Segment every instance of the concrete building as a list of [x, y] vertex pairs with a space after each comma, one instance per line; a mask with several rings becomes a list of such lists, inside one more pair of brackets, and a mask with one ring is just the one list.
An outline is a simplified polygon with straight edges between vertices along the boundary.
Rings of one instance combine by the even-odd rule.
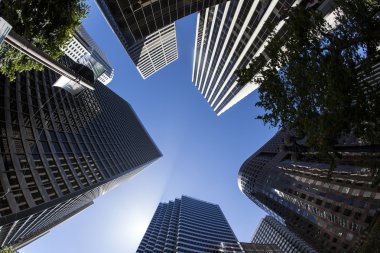
[[369, 165], [378, 159], [380, 150], [378, 146], [363, 144], [353, 138], [342, 139], [341, 143], [333, 147], [343, 156], [337, 162], [337, 167], [331, 171], [330, 160], [322, 160], [312, 152], [303, 152], [297, 155], [297, 160], [293, 149], [300, 145], [304, 145], [304, 139], [298, 144], [286, 144], [287, 140], [294, 138], [291, 132], [280, 131], [269, 141], [249, 158], [245, 162], [239, 171], [238, 182], [239, 187], [243, 193], [277, 220], [285, 224], [289, 230], [305, 241], [318, 251], [325, 252], [356, 252], [357, 248], [361, 243], [363, 233], [368, 228], [380, 209], [380, 191], [376, 171]]
[[11, 83], [4, 77], [0, 75], [0, 248], [7, 246], [21, 247], [46, 233], [52, 228], [93, 204], [94, 199], [104, 194], [134, 175], [160, 157], [161, 154], [130, 105], [100, 82], [95, 82], [94, 86], [95, 90], [86, 89], [75, 96], [63, 89], [51, 86], [60, 76], [46, 68], [43, 72], [25, 72], [18, 74], [15, 82]]
[[169, 64], [178, 59], [178, 55], [175, 23], [173, 23], [163, 28], [162, 28], [148, 36], [145, 39], [135, 43], [129, 49], [129, 54], [132, 60], [133, 61], [142, 77], [145, 79]]
[[139, 246], [137, 250], [138, 253], [157, 252], [219, 252], [221, 243], [223, 242], [232, 243], [237, 243], [237, 239], [218, 205], [188, 197], [182, 196], [181, 198], [167, 203], [160, 203]]
[[237, 243], [222, 243], [220, 252], [227, 253], [284, 253], [277, 245], [271, 244], [251, 243], [247, 243], [239, 242]]
[[[243, 86], [238, 85], [236, 71], [240, 69], [246, 68], [252, 59], [262, 54], [269, 60], [265, 53], [265, 48], [269, 41], [268, 36], [273, 32], [281, 36], [286, 36], [286, 27], [285, 22], [282, 18], [292, 6], [303, 4], [308, 7], [307, 1], [297, 0], [239, 0], [235, 1], [227, 1], [201, 11], [198, 15], [193, 64], [192, 81], [218, 116], [220, 115], [259, 87], [254, 81]], [[320, 10], [326, 14], [331, 12], [331, 0], [325, 0], [318, 4]]]

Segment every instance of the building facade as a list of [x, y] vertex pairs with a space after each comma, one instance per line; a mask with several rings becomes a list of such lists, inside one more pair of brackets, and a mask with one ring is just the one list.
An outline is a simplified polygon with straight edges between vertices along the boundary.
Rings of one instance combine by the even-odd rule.
[[[265, 53], [265, 48], [269, 41], [268, 36], [273, 32], [281, 36], [286, 36], [286, 27], [285, 22], [282, 17], [286, 14], [291, 7], [302, 3], [302, 0], [240, 0], [224, 2], [210, 8], [203, 10], [198, 13], [192, 77], [192, 81], [210, 105], [217, 115], [220, 115], [230, 108], [249, 94], [259, 87], [255, 82], [248, 83], [244, 86], [238, 85], [236, 71], [240, 69], [246, 68], [252, 59], [262, 54], [269, 60]], [[324, 13], [328, 13], [331, 11], [330, 4], [331, 0], [327, 0], [319, 5], [319, 9]]]
[[263, 218], [256, 231], [252, 239], [252, 243], [257, 244], [272, 244], [276, 245], [280, 248], [282, 252], [295, 253], [318, 253], [312, 248], [308, 244], [293, 233], [284, 225], [271, 216], [267, 216]]
[[224, 241], [221, 245], [221, 252], [226, 253], [284, 253], [277, 245], [273, 244], [252, 243], [245, 243], [241, 242], [235, 243], [224, 243]]
[[78, 213], [93, 203], [94, 199], [102, 195], [137, 173], [162, 155], [129, 104], [100, 82], [95, 82], [94, 86], [95, 90], [86, 89], [75, 96], [63, 89], [52, 86], [59, 77], [56, 73], [47, 69], [42, 72], [27, 72], [18, 74], [16, 81], [12, 83], [4, 77], [0, 76], [0, 248], [10, 245], [19, 248], [46, 233], [53, 227]]
[[316, 251], [327, 252], [356, 252], [362, 241], [362, 236], [378, 214], [380, 209], [380, 199], [379, 178], [378, 174], [371, 164], [379, 158], [379, 146], [368, 146], [349, 138], [334, 147], [341, 157], [337, 162], [336, 168], [331, 171], [330, 160], [323, 160], [314, 154], [305, 152], [297, 155], [291, 150], [295, 148], [294, 143], [289, 147], [287, 142], [292, 136], [292, 132], [280, 131], [244, 163], [239, 171], [238, 184], [242, 192], [254, 202], [279, 221], [285, 223], [288, 229], [313, 247]]
[[136, 252], [142, 253], [153, 252], [219, 252], [221, 243], [223, 242], [232, 243], [236, 243], [237, 239], [218, 205], [183, 196], [181, 198], [167, 203], [160, 203]]
[[145, 39], [135, 43], [129, 49], [129, 54], [132, 60], [133, 61], [142, 77], [145, 79], [169, 64], [178, 59], [178, 55], [176, 35], [176, 30], [175, 23], [173, 23], [163, 28], [162, 28], [148, 36]]
[[83, 26], [80, 26], [74, 33], [71, 39], [65, 48], [63, 48], [64, 53], [74, 61], [85, 65], [90, 67], [93, 71], [97, 80], [106, 85], [112, 81], [114, 74], [114, 70], [110, 64], [106, 56], [100, 48], [94, 41], [91, 37], [87, 32]]
[[[115, 33], [135, 64], [143, 78], [147, 77], [176, 59], [175, 56], [173, 60], [166, 61], [171, 58], [166, 55], [167, 49], [167, 45], [170, 44], [170, 55], [178, 55], [175, 31], [173, 24], [176, 20], [227, 0], [194, 0], [190, 1], [186, 0], [173, 1], [155, 0], [144, 0], [140, 1], [134, 0], [97, 0], [96, 2]], [[166, 60], [165, 65], [158, 68], [154, 66], [161, 66], [163, 58]], [[149, 59], [150, 63], [146, 63], [145, 59]], [[154, 56], [154, 51], [160, 52]], [[172, 30], [171, 34], [168, 34], [168, 30]], [[151, 55], [147, 57], [148, 51]], [[142, 67], [140, 62], [143, 62]]]

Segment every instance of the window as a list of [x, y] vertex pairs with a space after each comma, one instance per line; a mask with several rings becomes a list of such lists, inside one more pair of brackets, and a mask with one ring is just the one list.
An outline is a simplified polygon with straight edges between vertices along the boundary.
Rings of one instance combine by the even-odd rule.
[[343, 213], [345, 216], [350, 216], [352, 212], [353, 211], [349, 209], [345, 209]]
[[366, 223], [370, 223], [372, 221], [373, 217], [369, 216], [367, 216], [365, 220]]
[[354, 218], [355, 220], [359, 220], [360, 219], [362, 214], [358, 212], [355, 212]]

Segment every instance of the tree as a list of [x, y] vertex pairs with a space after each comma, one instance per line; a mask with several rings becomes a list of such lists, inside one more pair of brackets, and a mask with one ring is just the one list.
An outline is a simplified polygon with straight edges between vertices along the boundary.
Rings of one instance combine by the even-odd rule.
[[325, 20], [320, 12], [300, 6], [289, 9], [285, 16], [286, 23], [283, 29], [287, 29], [287, 35], [280, 37], [273, 32], [270, 36], [270, 41], [265, 50], [266, 58], [263, 54], [252, 60], [248, 68], [237, 71], [239, 84], [244, 85], [249, 82], [254, 81], [260, 85], [258, 90], [260, 100], [255, 105], [265, 108], [265, 113], [257, 118], [272, 126], [294, 129], [300, 138], [307, 136], [307, 145], [319, 151], [326, 153], [333, 151], [333, 147], [342, 136], [353, 134], [365, 142], [374, 143], [380, 143], [380, 91], [379, 84], [373, 85], [362, 78], [371, 74], [373, 64], [378, 59], [380, 40], [380, 6], [378, 1], [364, 0], [336, 0], [336, 23], [332, 26]]
[[[57, 60], [63, 53], [61, 49], [69, 40], [73, 32], [80, 24], [80, 20], [87, 15], [89, 8], [85, 3], [85, 0], [67, 0], [63, 1], [59, 0], [4, 0], [0, 2], [0, 16], [12, 25], [14, 31], [25, 38], [38, 48], [43, 51], [51, 57]], [[0, 48], [0, 72], [5, 75], [11, 80], [15, 79], [17, 73], [34, 69], [39, 70], [43, 70], [41, 65], [5, 43]]]
[[12, 247], [6, 247], [2, 249], [0, 249], [0, 253], [16, 253], [16, 249], [15, 251]]

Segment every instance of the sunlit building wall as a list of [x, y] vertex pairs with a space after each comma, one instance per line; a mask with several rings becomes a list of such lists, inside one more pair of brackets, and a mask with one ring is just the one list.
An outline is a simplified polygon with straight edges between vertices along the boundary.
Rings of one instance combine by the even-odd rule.
[[135, 43], [129, 49], [129, 54], [132, 60], [136, 66], [142, 77], [145, 79], [174, 61], [178, 59], [178, 55], [176, 35], [176, 30], [175, 23], [173, 23], [163, 28], [162, 28], [148, 36], [145, 39]]
[[[80, 26], [74, 33], [72, 37], [68, 43], [63, 49], [64, 53], [73, 60], [77, 62], [81, 63], [81, 60], [87, 60], [89, 58], [93, 61], [92, 65], [94, 66], [95, 72], [99, 72], [96, 77], [100, 82], [106, 85], [112, 81], [114, 74], [114, 70], [110, 64], [106, 56], [100, 48], [94, 41], [91, 37], [87, 32], [83, 26]], [[87, 56], [87, 59], [83, 58]]]
[[[238, 85], [236, 71], [240, 69], [246, 68], [252, 59], [262, 54], [269, 60], [265, 53], [265, 48], [269, 40], [268, 37], [273, 31], [279, 36], [286, 36], [286, 26], [283, 18], [291, 7], [303, 3], [305, 7], [309, 7], [308, 1], [296, 0], [239, 0], [235, 1], [228, 1], [201, 11], [198, 15], [193, 64], [192, 81], [218, 116], [220, 115], [258, 88], [258, 86], [254, 81], [243, 86]], [[326, 0], [320, 2], [316, 1], [318, 8], [324, 13], [329, 13], [332, 9], [330, 5], [331, 0]]]
[[181, 18], [205, 9], [221, 2], [225, 2], [225, 0], [194, 0], [190, 1], [184, 0], [175, 1], [159, 0], [145, 0], [141, 1], [133, 0], [97, 0], [96, 2], [113, 30], [128, 53], [144, 79], [161, 69], [173, 61], [178, 58], [177, 46], [174, 22]]
[[273, 244], [253, 243], [246, 243], [242, 242], [234, 243], [224, 243], [224, 241], [221, 245], [221, 249], [220, 252], [227, 253], [284, 253], [277, 245]]

